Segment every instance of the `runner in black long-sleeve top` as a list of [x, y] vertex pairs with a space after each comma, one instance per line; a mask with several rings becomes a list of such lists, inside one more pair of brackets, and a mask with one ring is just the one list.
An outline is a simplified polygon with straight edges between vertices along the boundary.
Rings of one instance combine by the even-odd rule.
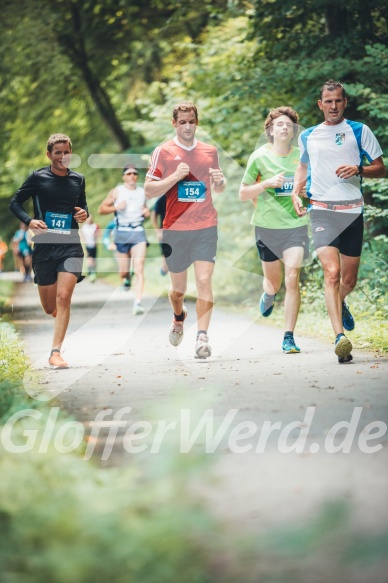
[[[28, 226], [34, 232], [33, 268], [42, 306], [45, 312], [55, 317], [54, 337], [49, 362], [51, 368], [69, 368], [60, 353], [70, 318], [70, 306], [75, 284], [83, 279], [82, 275], [83, 251], [79, 235], [78, 224], [84, 222], [88, 215], [85, 190], [85, 179], [82, 175], [68, 168], [72, 151], [71, 139], [66, 134], [53, 134], [47, 141], [47, 156], [51, 162], [50, 166], [34, 171], [26, 180], [13, 197], [9, 206], [16, 217]], [[34, 217], [30, 216], [23, 206], [31, 198], [33, 202]]]

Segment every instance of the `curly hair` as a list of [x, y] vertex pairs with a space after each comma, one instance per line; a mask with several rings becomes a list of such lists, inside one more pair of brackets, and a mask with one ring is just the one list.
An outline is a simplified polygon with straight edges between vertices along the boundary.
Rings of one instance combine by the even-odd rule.
[[285, 115], [290, 118], [291, 121], [296, 125], [299, 121], [299, 117], [296, 111], [294, 111], [291, 107], [287, 106], [280, 106], [270, 111], [264, 123], [264, 127], [267, 137], [270, 142], [273, 142], [273, 137], [270, 132], [270, 128], [272, 127], [274, 120], [283, 115]]

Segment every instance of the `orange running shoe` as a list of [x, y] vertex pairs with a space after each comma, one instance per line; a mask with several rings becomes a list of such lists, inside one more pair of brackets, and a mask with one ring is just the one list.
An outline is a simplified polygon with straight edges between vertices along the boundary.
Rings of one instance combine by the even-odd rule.
[[65, 369], [69, 368], [69, 364], [65, 362], [62, 357], [59, 350], [55, 349], [51, 351], [51, 355], [48, 362], [49, 362], [50, 368], [57, 369]]

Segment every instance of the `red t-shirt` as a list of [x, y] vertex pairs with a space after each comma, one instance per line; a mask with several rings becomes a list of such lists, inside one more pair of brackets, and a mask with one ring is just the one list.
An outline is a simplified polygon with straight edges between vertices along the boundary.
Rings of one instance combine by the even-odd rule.
[[214, 146], [195, 140], [192, 146], [188, 148], [180, 143], [177, 138], [173, 138], [154, 150], [147, 176], [156, 180], [160, 180], [174, 173], [178, 165], [184, 161], [190, 168], [190, 173], [182, 180], [177, 183], [166, 192], [166, 213], [163, 223], [163, 228], [171, 230], [196, 230], [217, 226], [217, 213], [213, 205], [211, 193], [209, 168], [219, 169], [218, 153]]

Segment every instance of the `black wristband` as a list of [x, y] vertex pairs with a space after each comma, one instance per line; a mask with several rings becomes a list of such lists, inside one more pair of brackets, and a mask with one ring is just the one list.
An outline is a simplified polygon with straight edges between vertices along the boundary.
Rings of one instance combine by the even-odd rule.
[[362, 165], [358, 165], [357, 168], [358, 169], [357, 176], [362, 176], [363, 174], [363, 167]]

